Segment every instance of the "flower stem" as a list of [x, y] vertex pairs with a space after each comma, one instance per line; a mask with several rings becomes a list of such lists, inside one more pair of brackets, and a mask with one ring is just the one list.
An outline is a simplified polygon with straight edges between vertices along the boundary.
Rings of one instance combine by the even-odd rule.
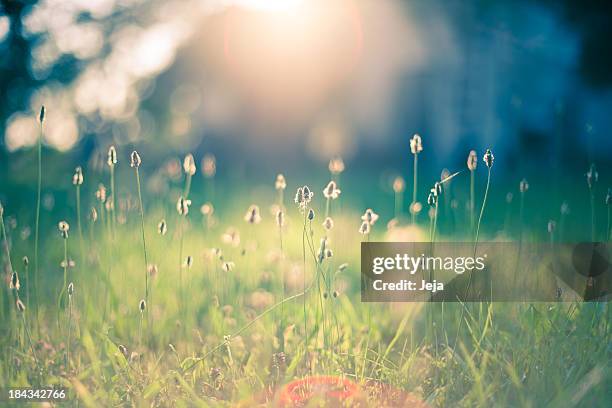
[[38, 139], [37, 154], [38, 167], [37, 186], [37, 199], [36, 210], [35, 233], [34, 259], [35, 271], [35, 283], [37, 315], [37, 324], [38, 322], [38, 314], [40, 298], [39, 296], [38, 289], [40, 285], [39, 278], [39, 263], [38, 259], [39, 237], [40, 213], [42, 182], [42, 149], [43, 127], [43, 123], [41, 120], [40, 126], [40, 130]]
[[145, 233], [144, 215], [144, 211], [142, 198], [140, 177], [139, 172], [139, 168], [135, 167], [137, 183], [141, 220], [141, 229], [143, 246], [144, 260], [145, 266], [144, 270], [145, 276], [145, 300], [147, 305], [150, 306], [149, 297], [148, 272], [148, 264]]

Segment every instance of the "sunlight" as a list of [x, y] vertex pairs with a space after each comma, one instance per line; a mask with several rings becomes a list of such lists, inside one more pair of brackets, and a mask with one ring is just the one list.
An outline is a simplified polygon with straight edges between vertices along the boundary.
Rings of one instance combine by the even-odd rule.
[[304, 0], [243, 0], [238, 3], [243, 6], [254, 9], [272, 12], [295, 12]]

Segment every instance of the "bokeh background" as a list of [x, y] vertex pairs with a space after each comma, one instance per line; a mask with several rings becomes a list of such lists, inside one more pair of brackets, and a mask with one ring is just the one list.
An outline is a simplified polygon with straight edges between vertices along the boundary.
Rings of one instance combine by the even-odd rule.
[[494, 199], [502, 206], [507, 192], [517, 191], [520, 178], [527, 177], [535, 194], [533, 216], [543, 225], [558, 213], [561, 201], [569, 200], [572, 208], [588, 207], [588, 200], [575, 200], [576, 192], [588, 194], [583, 176], [592, 162], [599, 167], [601, 195], [611, 181], [612, 39], [610, 32], [612, 5], [604, 1], [503, 0], [499, 1], [291, 0], [47, 0], [0, 2], [0, 172], [3, 201], [14, 208], [30, 198], [34, 189], [38, 110], [43, 103], [48, 109], [45, 138], [46, 176], [55, 184], [43, 186], [49, 192], [70, 194], [70, 175], [74, 166], [83, 164], [89, 172], [101, 170], [108, 145], [117, 144], [126, 171], [128, 152], [137, 147], [142, 153], [150, 193], [164, 193], [168, 188], [159, 169], [191, 151], [199, 162], [208, 152], [217, 156], [218, 193], [238, 187], [246, 201], [262, 183], [271, 187], [276, 172], [284, 172], [292, 183], [325, 183], [327, 160], [340, 154], [348, 166], [343, 188], [358, 206], [373, 206], [392, 213], [391, 179], [399, 173], [411, 181], [411, 158], [407, 141], [417, 131], [423, 138], [421, 202], [443, 168], [464, 169], [468, 150], [491, 147], [496, 154]]

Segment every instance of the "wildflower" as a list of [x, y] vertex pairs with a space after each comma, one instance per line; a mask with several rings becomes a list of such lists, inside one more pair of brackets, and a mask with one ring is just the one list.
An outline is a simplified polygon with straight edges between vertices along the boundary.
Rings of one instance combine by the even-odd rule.
[[214, 208], [212, 204], [213, 203], [208, 202], [204, 204], [200, 207], [200, 209], [201, 213], [205, 216], [211, 216], [214, 212]]
[[396, 193], [400, 193], [404, 191], [405, 189], [405, 180], [400, 176], [399, 176], [395, 178], [393, 182], [393, 191]]
[[304, 186], [297, 189], [294, 201], [298, 206], [301, 212], [304, 212], [312, 200], [314, 193], [310, 190], [308, 186]]
[[340, 265], [339, 264], [338, 271], [340, 272], [344, 271], [347, 267], [348, 269], [348, 263], [344, 263]]
[[359, 233], [365, 235], [369, 234], [371, 230], [371, 224], [366, 221], [363, 221], [359, 229]]
[[329, 230], [333, 229], [334, 225], [333, 219], [330, 217], [326, 217], [323, 223], [322, 224], [325, 230], [329, 231]]
[[325, 258], [327, 246], [327, 237], [326, 239], [325, 237], [321, 239], [318, 254], [318, 260], [320, 264]]
[[368, 208], [362, 216], [361, 219], [371, 225], [372, 225], [376, 222], [379, 217], [372, 209]]
[[73, 282], [70, 282], [67, 289], [69, 298], [70, 296], [71, 298], [74, 292], [74, 286]]
[[549, 220], [548, 222], [547, 229], [550, 234], [551, 234], [555, 231], [556, 227], [556, 222], [553, 220]]
[[60, 221], [58, 224], [58, 228], [60, 232], [60, 234], [65, 240], [68, 236], [68, 232], [70, 227], [68, 223], [65, 221]]
[[26, 308], [23, 302], [19, 299], [17, 299], [16, 302], [16, 306], [19, 312], [23, 312], [27, 309]]
[[328, 168], [331, 174], [336, 175], [337, 175], [343, 172], [345, 168], [345, 166], [342, 158], [338, 156], [332, 158], [329, 163]]
[[141, 312], [141, 313], [145, 311], [146, 307], [146, 301], [143, 299], [141, 299], [139, 303], [139, 309]]
[[494, 156], [491, 150], [489, 149], [487, 149], [483, 157], [483, 160], [485, 164], [488, 168], [492, 168], [494, 160]]
[[117, 161], [117, 153], [114, 145], [110, 145], [107, 155], [107, 163], [109, 167], [113, 167], [116, 165]]
[[165, 219], [162, 219], [158, 224], [158, 233], [163, 236], [164, 235], [167, 233], [167, 224]]
[[411, 153], [415, 155], [419, 153], [423, 150], [422, 144], [422, 140], [420, 136], [421, 135], [415, 134], [414, 135], [410, 140], [410, 145]]
[[421, 212], [422, 208], [422, 204], [419, 202], [413, 202], [410, 206], [410, 208], [409, 209], [411, 214], [417, 214]]
[[328, 199], [334, 199], [338, 198], [341, 192], [341, 190], [337, 188], [337, 187], [336, 183], [332, 180], [328, 184], [323, 191], [324, 197]]
[[96, 222], [98, 217], [98, 215], [97, 211], [95, 207], [92, 207], [90, 210], [90, 220], [91, 218], [92, 222]]
[[475, 171], [477, 167], [477, 154], [475, 150], [471, 150], [468, 156], [467, 161], [467, 166], [470, 171]]
[[135, 149], [131, 154], [131, 160], [130, 165], [132, 168], [136, 168], [140, 167], [141, 163], [141, 159], [137, 151]]
[[313, 209], [309, 209], [307, 217], [309, 221], [312, 221], [315, 217], [315, 213]]
[[114, 204], [112, 199], [112, 195], [110, 195], [109, 197], [108, 195], [108, 200], [106, 201], [105, 206], [104, 206], [107, 211], [110, 212], [114, 209]]
[[442, 193], [442, 184], [439, 182], [435, 182], [433, 187], [430, 191], [437, 197]]
[[608, 206], [612, 206], [612, 189], [610, 188], [608, 188], [607, 193], [605, 200], [605, 204]]
[[123, 345], [120, 344], [118, 347], [119, 350], [123, 356], [127, 359], [128, 357], [128, 352], [127, 348]]
[[103, 184], [99, 184], [95, 194], [96, 198], [100, 203], [104, 203], [106, 200], [107, 196], [107, 192], [105, 187]]
[[325, 257], [326, 259], [329, 258], [333, 257], [333, 253], [332, 249], [328, 248], [325, 251]]
[[219, 260], [223, 260], [223, 256], [222, 251], [220, 248], [212, 248], [211, 251], [212, 256], [218, 258]]
[[222, 241], [227, 244], [229, 244], [235, 247], [237, 247], [240, 243], [240, 235], [237, 229], [233, 228], [234, 227], [229, 227], [226, 231], [221, 237]]
[[283, 211], [279, 209], [276, 215], [276, 222], [278, 227], [281, 228], [284, 226], [285, 220], [284, 213]]
[[598, 180], [598, 173], [594, 164], [591, 164], [589, 170], [586, 174], [587, 182], [589, 189], [592, 189], [594, 185]]
[[336, 298], [339, 296], [339, 292], [337, 291], [333, 291], [332, 295], [335, 299]]
[[196, 172], [196, 167], [194, 158], [192, 154], [187, 154], [184, 159], [183, 166], [183, 168], [186, 174], [193, 176]]
[[233, 269], [235, 265], [234, 262], [224, 262], [222, 265], [222, 269], [226, 272], [231, 272]]
[[248, 209], [244, 217], [245, 221], [251, 224], [257, 224], [261, 222], [260, 210], [258, 206], [253, 204]]
[[186, 216], [187, 215], [189, 211], [189, 207], [191, 204], [191, 200], [187, 199], [182, 196], [181, 196], [177, 202], [177, 206], [176, 207], [179, 214], [180, 215]]
[[278, 174], [276, 178], [275, 185], [275, 189], [279, 191], [281, 190], [285, 190], [286, 188], [286, 182], [285, 178], [283, 174]]
[[158, 274], [158, 266], [155, 264], [149, 264], [147, 270], [150, 276], [153, 278]]
[[14, 289], [18, 291], [19, 291], [20, 287], [20, 283], [18, 275], [16, 271], [13, 271], [11, 275], [10, 288], [10, 289]]
[[73, 176], [72, 181], [73, 185], [82, 185], [83, 183], [83, 176], [82, 169], [79, 165], [75, 168], [75, 172]]
[[201, 164], [202, 162], [202, 167], [204, 176], [208, 178], [211, 178], [215, 176], [216, 170], [216, 160], [214, 155], [210, 154], [206, 154], [203, 158]]
[[529, 187], [529, 185], [526, 179], [524, 178], [520, 181], [519, 186], [519, 191], [522, 193], [524, 193], [528, 191]]
[[42, 124], [44, 121], [45, 117], [46, 109], [44, 105], [42, 105], [40, 110], [39, 117], [39, 122]]
[[186, 257], [185, 261], [184, 266], [189, 269], [192, 267], [193, 263], [193, 257], [190, 255]]
[[438, 195], [434, 194], [433, 189], [429, 192], [428, 199], [427, 198], [428, 205], [432, 206], [432, 207], [436, 205], [437, 200], [437, 196]]
[[560, 211], [562, 215], [569, 215], [570, 213], [570, 209], [569, 204], [565, 201], [564, 201], [561, 206]]

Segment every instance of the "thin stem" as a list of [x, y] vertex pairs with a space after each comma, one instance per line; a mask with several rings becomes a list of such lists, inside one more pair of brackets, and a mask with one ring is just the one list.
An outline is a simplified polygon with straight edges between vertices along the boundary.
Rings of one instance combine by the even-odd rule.
[[[303, 265], [303, 281], [304, 289], [306, 286], [306, 250], [305, 246], [306, 230], [306, 223], [307, 211], [305, 208], [304, 211], [303, 227], [302, 240]], [[305, 346], [305, 354], [307, 358], [308, 346], [308, 339], [307, 320], [306, 299], [306, 295], [303, 298], [303, 311], [304, 323], [305, 341], [306, 339]]]
[[40, 367], [36, 352], [34, 347], [30, 332], [29, 331], [25, 317], [25, 311], [21, 312], [22, 316], [22, 320], [24, 327], [25, 332], [33, 355], [37, 368], [38, 366], [38, 370], [40, 373]]
[[416, 215], [414, 204], [416, 203], [417, 197], [417, 192], [418, 170], [418, 154], [414, 154], [413, 169], [413, 195], [411, 208], [410, 208], [412, 223], [413, 224], [415, 223]]
[[182, 263], [183, 255], [183, 228], [184, 216], [179, 215], [179, 232], [178, 230], [179, 236], [179, 284], [180, 304], [183, 300], [183, 267]]
[[72, 316], [72, 297], [70, 294], [69, 297], [68, 302], [69, 300], [68, 311], [69, 314], [68, 319], [68, 327], [67, 344], [67, 348], [65, 366], [67, 371], [69, 369], [70, 353], [71, 330]]
[[148, 263], [146, 245], [145, 231], [144, 216], [144, 211], [142, 198], [141, 187], [139, 172], [139, 168], [135, 166], [137, 182], [137, 186], [139, 201], [141, 220], [141, 227], [143, 247], [145, 268], [144, 267], [145, 279], [145, 301], [148, 306], [150, 306], [149, 297], [148, 272]]
[[116, 229], [117, 221], [116, 222], [115, 201], [115, 189], [114, 164], [110, 166], [110, 173], [111, 195], [111, 216], [112, 221], [111, 226], [112, 224], [113, 238], [114, 238]]
[[81, 218], [81, 210], [80, 189], [80, 185], [76, 184], [76, 196], [77, 218], [77, 226], [79, 237], [80, 245], [81, 259], [81, 263], [85, 263], [84, 250], [84, 245], [82, 229]]
[[187, 199], [189, 195], [191, 186], [191, 181], [192, 177], [190, 173], [187, 173], [186, 178], [186, 183], [184, 191], [184, 195], [185, 199]]
[[67, 241], [67, 237], [63, 237], [64, 244], [64, 248], [63, 271], [63, 285], [57, 300], [57, 310], [58, 328], [60, 325], [60, 319], [61, 303], [65, 295], [66, 290], [67, 286], [67, 274], [68, 268]]
[[[476, 255], [480, 228], [487, 200], [491, 177], [491, 169], [492, 168], [488, 167], [487, 183], [486, 184], [485, 192], [478, 221], [475, 238], [474, 245], [474, 259]], [[463, 323], [466, 306], [462, 303], [462, 311], [460, 317], [453, 347], [453, 353], [455, 352], [462, 323]], [[473, 274], [470, 274], [470, 277], [468, 281], [468, 285], [466, 293], [466, 300], [469, 295], [472, 279]]]
[[470, 230], [472, 234], [474, 234], [475, 222], [475, 174], [474, 170], [471, 170], [470, 173], [470, 205], [469, 203], [470, 209]]
[[[301, 297], [305, 297], [308, 292], [312, 289], [316, 281], [314, 277], [309, 286], [304, 288], [303, 292], [293, 295], [271, 306], [245, 325], [229, 336], [229, 341], [242, 333], [258, 321], [273, 311], [278, 307], [288, 302]], [[224, 341], [208, 351], [201, 357], [193, 359], [193, 363], [183, 369], [183, 373], [185, 373], [193, 368], [215, 352], [227, 345], [228, 341]]]
[[35, 284], [37, 297], [36, 301], [37, 305], [37, 320], [38, 318], [38, 312], [40, 299], [38, 295], [39, 279], [39, 263], [38, 258], [39, 236], [40, 213], [42, 182], [42, 148], [43, 126], [42, 120], [40, 123], [40, 130], [38, 140], [37, 152], [38, 166], [37, 189], [36, 219], [35, 224], [35, 239], [34, 254], [35, 276]]

